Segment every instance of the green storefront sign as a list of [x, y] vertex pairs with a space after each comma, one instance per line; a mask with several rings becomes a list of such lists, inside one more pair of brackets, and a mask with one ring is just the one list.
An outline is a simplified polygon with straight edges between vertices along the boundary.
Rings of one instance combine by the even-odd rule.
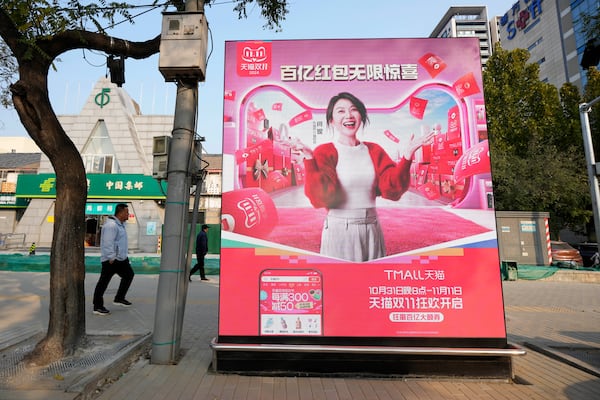
[[2, 193], [0, 196], [0, 208], [26, 208], [30, 200], [23, 198], [17, 198], [15, 194], [8, 194]]
[[[162, 180], [160, 185], [153, 177], [140, 174], [87, 174], [88, 192], [87, 199], [105, 199], [109, 198], [122, 199], [166, 199], [166, 182]], [[16, 195], [17, 198], [56, 198], [56, 174], [46, 174], [30, 175], [24, 174], [18, 176]]]
[[114, 215], [116, 207], [116, 203], [86, 203], [85, 214], [88, 215]]

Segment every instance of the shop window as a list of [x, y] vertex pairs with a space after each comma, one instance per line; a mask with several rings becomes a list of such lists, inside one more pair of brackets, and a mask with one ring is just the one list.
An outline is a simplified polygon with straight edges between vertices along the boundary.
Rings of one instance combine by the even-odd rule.
[[81, 152], [83, 160], [87, 173], [121, 173], [117, 159], [114, 155], [116, 154], [104, 120], [98, 120]]
[[82, 155], [85, 167], [87, 173], [113, 173], [113, 155]]

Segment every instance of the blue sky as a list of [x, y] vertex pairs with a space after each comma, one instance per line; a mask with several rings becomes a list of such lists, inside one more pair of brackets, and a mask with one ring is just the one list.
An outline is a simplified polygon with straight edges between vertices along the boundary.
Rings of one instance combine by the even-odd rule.
[[[198, 133], [206, 138], [204, 146], [209, 153], [220, 153], [222, 146], [222, 122], [224, 42], [228, 40], [261, 40], [343, 38], [398, 38], [428, 37], [450, 6], [465, 5], [487, 5], [488, 17], [504, 14], [516, 0], [473, 1], [447, 0], [416, 1], [402, 0], [373, 0], [365, 2], [342, 0], [290, 0], [290, 11], [279, 32], [263, 29], [264, 21], [260, 17], [259, 7], [250, 8], [248, 18], [244, 20], [238, 20], [231, 1], [217, 0], [216, 4], [205, 9], [210, 31], [209, 52], [206, 81], [199, 85]], [[106, 74], [105, 55], [97, 52], [77, 50], [64, 54], [56, 64], [57, 70], [49, 74], [49, 89], [52, 106], [57, 114], [78, 114], [96, 81]], [[143, 114], [174, 114], [176, 87], [174, 83], [166, 83], [158, 70], [158, 55], [144, 60], [126, 59], [124, 89], [139, 103]], [[140, 41], [150, 39], [160, 32], [162, 16], [159, 9], [138, 17], [135, 24], [123, 23], [110, 32], [113, 36]], [[0, 136], [28, 136], [15, 111], [0, 108]], [[137, 4], [148, 4], [142, 0], [131, 2]]]

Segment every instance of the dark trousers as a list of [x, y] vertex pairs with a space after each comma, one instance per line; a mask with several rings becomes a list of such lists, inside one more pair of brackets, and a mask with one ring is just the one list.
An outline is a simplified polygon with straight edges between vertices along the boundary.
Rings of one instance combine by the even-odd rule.
[[201, 279], [206, 279], [205, 273], [204, 262], [204, 256], [200, 256], [202, 257], [197, 257], [197, 264], [191, 269], [190, 274], [190, 278], [197, 271], [201, 272], [200, 273]]
[[132, 282], [134, 276], [134, 272], [130, 264], [128, 258], [122, 261], [114, 260], [113, 264], [110, 264], [109, 261], [102, 262], [102, 267], [100, 277], [95, 289], [93, 299], [94, 308], [104, 307], [103, 296], [113, 276], [117, 274], [121, 279], [120, 285], [114, 298], [116, 300], [124, 300], [128, 290]]

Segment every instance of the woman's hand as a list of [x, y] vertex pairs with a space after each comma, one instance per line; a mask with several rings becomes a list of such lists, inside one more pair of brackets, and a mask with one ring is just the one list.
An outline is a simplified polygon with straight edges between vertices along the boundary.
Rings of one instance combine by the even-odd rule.
[[410, 160], [413, 158], [415, 152], [420, 148], [425, 145], [429, 145], [433, 142], [436, 132], [432, 131], [427, 134], [416, 139], [414, 134], [411, 134], [410, 142], [405, 150], [403, 155], [405, 159]]
[[296, 154], [300, 154], [306, 159], [312, 159], [313, 157], [313, 153], [312, 149], [303, 143], [297, 138], [295, 138], [291, 140], [291, 145], [292, 151]]

